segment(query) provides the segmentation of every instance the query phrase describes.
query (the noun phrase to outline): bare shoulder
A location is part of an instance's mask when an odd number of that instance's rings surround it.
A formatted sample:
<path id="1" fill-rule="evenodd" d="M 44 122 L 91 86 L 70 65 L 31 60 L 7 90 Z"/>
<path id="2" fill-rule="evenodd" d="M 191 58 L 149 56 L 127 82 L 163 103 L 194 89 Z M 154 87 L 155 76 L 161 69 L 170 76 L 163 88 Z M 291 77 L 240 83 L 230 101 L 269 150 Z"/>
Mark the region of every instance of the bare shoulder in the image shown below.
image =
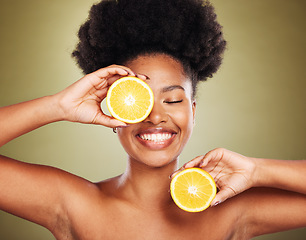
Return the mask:
<path id="1" fill-rule="evenodd" d="M 102 239 L 101 234 L 105 234 L 106 229 L 110 228 L 113 223 L 109 218 L 117 218 L 119 214 L 117 210 L 118 206 L 118 202 L 116 199 L 114 191 L 116 183 L 116 178 L 109 179 L 96 183 L 91 182 L 77 176 L 72 175 L 72 176 L 67 175 L 64 178 L 65 191 L 67 191 L 65 199 L 65 207 L 62 215 L 58 220 L 58 225 L 65 226 L 54 230 L 54 234 L 58 239 L 62 239 L 62 235 L 70 237 L 67 239 Z"/>
<path id="2" fill-rule="evenodd" d="M 0 209 L 12 214 L 18 216 L 45 227 L 53 233 L 58 235 L 63 234 L 68 235 L 67 231 L 70 227 L 74 218 L 74 214 L 83 209 L 85 205 L 94 199 L 103 199 L 101 192 L 97 185 L 85 179 L 60 169 L 49 166 L 27 163 L 15 160 L 4 156 L 0 156 L 0 187 L 1 191 L 0 198 Z"/>
<path id="3" fill-rule="evenodd" d="M 104 214 L 103 210 L 107 204 L 107 193 L 108 185 L 112 183 L 111 179 L 99 183 L 95 183 L 73 174 L 58 169 L 54 169 L 60 189 L 62 205 L 61 209 L 56 219 L 56 223 L 51 231 L 56 237 L 58 239 L 69 236 L 68 239 L 75 239 L 79 232 L 89 228 L 88 224 L 92 224 L 96 220 L 97 212 L 99 212 L 99 222 Z"/>
<path id="4" fill-rule="evenodd" d="M 67 208 L 66 210 L 70 210 L 74 212 L 86 205 L 82 203 L 89 204 L 91 202 L 104 200 L 103 199 L 107 196 L 110 186 L 113 182 L 111 178 L 97 183 L 92 182 L 86 179 L 68 172 L 58 169 L 54 169 L 56 176 L 57 174 L 57 179 L 59 186 L 61 192 L 64 200 L 64 203 Z M 72 209 L 76 206 L 79 206 L 75 209 Z"/>

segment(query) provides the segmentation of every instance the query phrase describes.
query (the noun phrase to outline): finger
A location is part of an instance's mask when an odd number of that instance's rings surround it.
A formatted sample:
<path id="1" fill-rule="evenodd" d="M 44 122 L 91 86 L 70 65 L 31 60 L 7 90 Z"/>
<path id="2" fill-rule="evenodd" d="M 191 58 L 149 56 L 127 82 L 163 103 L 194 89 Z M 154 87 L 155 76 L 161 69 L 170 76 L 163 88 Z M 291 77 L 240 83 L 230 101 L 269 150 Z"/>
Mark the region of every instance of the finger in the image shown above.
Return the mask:
<path id="1" fill-rule="evenodd" d="M 204 158 L 200 167 L 205 167 L 211 162 L 215 162 L 217 163 L 222 160 L 224 153 L 223 149 L 219 148 L 215 148 L 217 149 L 212 150 L 205 154 Z"/>
<path id="2" fill-rule="evenodd" d="M 199 156 L 198 156 L 185 164 L 184 167 L 186 168 L 199 167 L 204 157 L 203 155 Z"/>
<path id="3" fill-rule="evenodd" d="M 183 165 L 181 168 L 172 173 L 169 177 L 171 179 L 177 174 L 182 171 L 185 170 L 185 166 Z"/>
<path id="4" fill-rule="evenodd" d="M 169 177 L 171 179 L 177 174 L 185 169 L 183 165 L 181 168 L 172 173 Z"/>
<path id="5" fill-rule="evenodd" d="M 137 74 L 129 68 L 125 66 L 119 65 L 112 65 L 109 67 L 118 67 L 123 69 L 127 71 L 129 75 L 134 76 L 138 75 Z"/>
<path id="6" fill-rule="evenodd" d="M 121 76 L 123 75 L 115 75 L 109 78 L 108 79 L 108 86 L 111 86 L 113 83 L 123 77 Z"/>
<path id="7" fill-rule="evenodd" d="M 144 81 L 149 79 L 149 77 L 143 74 L 137 74 L 136 77 L 137 77 Z"/>
<path id="8" fill-rule="evenodd" d="M 179 169 L 173 173 L 171 174 L 169 178 L 172 179 L 175 175 L 184 170 L 188 168 L 197 167 L 201 161 L 201 160 L 203 157 L 203 155 L 197 157 L 185 164 Z"/>
<path id="9" fill-rule="evenodd" d="M 108 78 L 108 83 L 109 87 L 111 85 L 116 81 L 122 77 L 123 76 L 117 75 L 113 75 L 113 76 Z M 149 79 L 146 75 L 140 74 L 136 74 L 135 76 L 140 79 L 144 81 L 147 81 L 145 80 Z"/>
<path id="10" fill-rule="evenodd" d="M 217 206 L 219 204 L 232 197 L 237 194 L 235 192 L 232 188 L 227 187 L 222 189 L 221 189 L 216 195 L 212 202 L 211 201 L 211 206 Z"/>
<path id="11" fill-rule="evenodd" d="M 206 155 L 205 155 L 202 160 L 200 166 L 201 168 L 205 168 L 209 162 L 210 160 L 210 158 Z"/>
<path id="12" fill-rule="evenodd" d="M 98 89 L 93 90 L 92 93 L 94 95 L 98 98 L 98 102 L 100 103 L 104 100 L 107 95 L 108 88 L 104 88 L 97 90 Z"/>
<path id="13" fill-rule="evenodd" d="M 96 117 L 93 122 L 95 124 L 97 124 L 112 128 L 119 127 L 123 127 L 127 126 L 127 124 L 114 118 L 113 118 L 102 113 L 98 113 Z"/>
<path id="14" fill-rule="evenodd" d="M 102 68 L 92 73 L 91 74 L 101 79 L 112 76 L 113 75 L 119 75 L 123 76 L 130 75 L 135 76 L 134 72 L 127 68 L 122 66 L 118 67 L 120 66 L 111 65 L 113 66 L 105 67 L 107 68 Z"/>

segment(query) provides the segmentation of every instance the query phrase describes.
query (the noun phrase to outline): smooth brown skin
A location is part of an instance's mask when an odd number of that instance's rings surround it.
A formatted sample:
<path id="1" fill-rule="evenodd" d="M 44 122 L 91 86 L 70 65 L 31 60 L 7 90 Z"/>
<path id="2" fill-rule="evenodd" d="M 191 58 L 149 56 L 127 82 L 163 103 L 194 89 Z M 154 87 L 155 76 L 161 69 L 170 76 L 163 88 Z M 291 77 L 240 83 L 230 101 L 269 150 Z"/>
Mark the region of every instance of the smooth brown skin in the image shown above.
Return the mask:
<path id="1" fill-rule="evenodd" d="M 191 95 L 191 82 L 184 73 L 181 64 L 164 55 L 155 55 L 138 58 L 124 66 L 111 66 L 88 75 L 58 94 L 7 107 L 0 108 L 0 146 L 19 136 L 49 123 L 64 120 L 68 121 L 103 125 L 109 127 L 118 127 L 118 138 L 128 154 L 128 167 L 123 175 L 98 183 L 94 183 L 56 168 L 24 163 L 0 155 L 0 209 L 11 213 L 39 224 L 49 229 L 58 240 L 69 239 L 95 240 L 106 239 L 247 239 L 262 234 L 306 226 L 306 185 L 306 161 L 287 161 L 249 158 L 223 149 L 216 149 L 185 164 L 180 170 L 190 167 L 200 167 L 210 172 L 220 190 L 212 204 L 223 202 L 200 213 L 188 213 L 181 210 L 174 204 L 169 193 L 170 177 L 178 167 L 178 157 L 190 137 L 193 128 L 196 104 Z M 121 76 L 130 75 L 134 76 L 135 72 L 150 85 L 155 95 L 155 104 L 151 114 L 145 121 L 129 126 L 101 113 L 100 104 L 105 97 L 108 87 Z M 175 132 L 174 141 L 158 150 L 146 147 L 138 141 L 136 135 L 148 129 L 152 131 L 159 129 Z M 166 88 L 174 85 L 182 86 L 184 90 L 177 88 Z M 179 104 L 168 102 L 182 100 Z"/>

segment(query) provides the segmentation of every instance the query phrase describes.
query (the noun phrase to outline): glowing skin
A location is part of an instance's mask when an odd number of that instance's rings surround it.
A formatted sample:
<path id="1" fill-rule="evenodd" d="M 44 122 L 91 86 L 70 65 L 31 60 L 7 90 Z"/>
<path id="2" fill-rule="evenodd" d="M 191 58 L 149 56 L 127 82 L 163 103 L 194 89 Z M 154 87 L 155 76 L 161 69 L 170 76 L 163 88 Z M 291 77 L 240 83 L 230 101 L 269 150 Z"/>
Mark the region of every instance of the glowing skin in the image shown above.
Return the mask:
<path id="1" fill-rule="evenodd" d="M 150 115 L 142 122 L 137 124 L 133 124 L 127 127 L 118 130 L 118 135 L 122 145 L 128 154 L 130 163 L 136 161 L 151 167 L 160 167 L 168 164 L 178 159 L 179 156 L 191 135 L 194 123 L 195 106 L 195 102 L 192 98 L 192 89 L 191 80 L 184 73 L 181 64 L 170 57 L 165 55 L 158 54 L 153 56 L 141 56 L 125 65 L 139 74 L 144 74 L 150 78 L 146 81 L 153 90 L 155 100 L 153 109 Z"/>

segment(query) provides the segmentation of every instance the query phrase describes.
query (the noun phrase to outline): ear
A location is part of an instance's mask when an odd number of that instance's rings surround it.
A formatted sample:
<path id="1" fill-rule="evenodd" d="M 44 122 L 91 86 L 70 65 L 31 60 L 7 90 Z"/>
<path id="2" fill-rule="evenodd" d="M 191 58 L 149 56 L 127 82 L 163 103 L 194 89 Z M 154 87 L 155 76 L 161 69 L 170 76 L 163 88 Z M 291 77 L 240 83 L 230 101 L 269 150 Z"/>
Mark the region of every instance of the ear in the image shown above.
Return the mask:
<path id="1" fill-rule="evenodd" d="M 195 124 L 195 119 L 196 105 L 196 100 L 194 99 L 192 103 L 193 119 L 193 123 Z"/>

